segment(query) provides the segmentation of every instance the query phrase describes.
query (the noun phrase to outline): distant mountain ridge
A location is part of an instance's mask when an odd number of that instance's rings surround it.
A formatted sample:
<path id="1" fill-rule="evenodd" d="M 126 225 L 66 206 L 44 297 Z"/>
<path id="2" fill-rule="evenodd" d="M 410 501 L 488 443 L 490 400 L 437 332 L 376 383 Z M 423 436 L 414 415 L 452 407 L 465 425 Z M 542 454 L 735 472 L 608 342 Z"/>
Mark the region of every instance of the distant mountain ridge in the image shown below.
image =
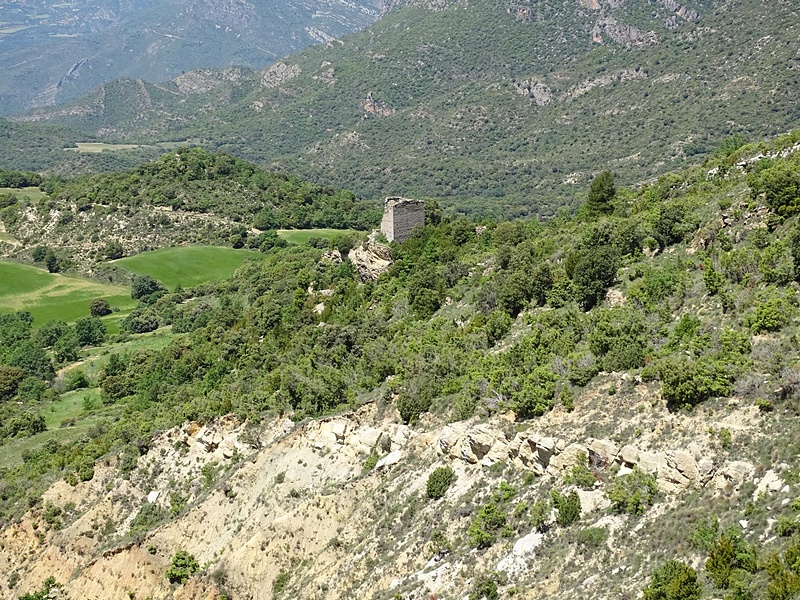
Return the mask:
<path id="1" fill-rule="evenodd" d="M 768 11 L 760 0 L 590 0 L 519 2 L 491 0 L 409 0 L 385 4 L 389 13 L 368 28 L 329 45 L 314 47 L 283 59 L 264 70 L 190 74 L 187 79 L 156 86 L 132 79 L 109 82 L 72 106 L 31 111 L 14 119 L 32 123 L 50 122 L 73 127 L 89 135 L 140 142 L 187 141 L 230 152 L 271 168 L 302 175 L 318 182 L 345 187 L 366 198 L 393 195 L 435 196 L 472 212 L 553 215 L 564 205 L 576 205 L 589 180 L 600 171 L 611 168 L 625 184 L 643 181 L 709 156 L 731 134 L 757 141 L 793 129 L 800 121 L 797 5 L 788 1 L 772 2 Z"/>
<path id="2" fill-rule="evenodd" d="M 381 0 L 326 0 L 322 2 L 303 0 L 249 2 L 245 0 L 103 0 L 70 2 L 19 0 L 0 6 L 0 68 L 6 73 L 0 85 L 0 115 L 38 106 L 48 106 L 76 99 L 97 85 L 121 76 L 163 82 L 191 69 L 237 66 L 259 68 L 284 55 L 316 43 L 323 43 L 369 24 L 380 16 Z"/>

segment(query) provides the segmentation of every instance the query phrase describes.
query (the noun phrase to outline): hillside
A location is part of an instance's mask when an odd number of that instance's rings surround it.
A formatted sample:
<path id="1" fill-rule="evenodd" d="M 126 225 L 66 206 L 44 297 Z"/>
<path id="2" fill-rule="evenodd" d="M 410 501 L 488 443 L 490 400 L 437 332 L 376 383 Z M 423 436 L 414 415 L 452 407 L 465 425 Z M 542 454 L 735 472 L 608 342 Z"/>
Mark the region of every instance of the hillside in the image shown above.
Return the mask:
<path id="1" fill-rule="evenodd" d="M 62 104 L 80 97 L 98 85 L 119 77 L 133 77 L 158 82 L 174 78 L 194 69 L 239 67 L 262 68 L 284 55 L 317 43 L 323 43 L 370 24 L 380 15 L 381 5 L 379 0 L 308 2 L 302 0 L 249 2 L 238 0 L 182 0 L 122 2 L 111 0 L 78 1 L 70 2 L 20 0 L 0 7 L 0 67 L 5 75 L 0 83 L 0 116 L 35 107 Z M 181 78 L 186 86 L 201 85 L 191 76 Z M 228 77 L 236 76 L 235 68 Z"/>
<path id="2" fill-rule="evenodd" d="M 0 567 L 8 576 L 0 597 L 149 598 L 578 598 L 736 598 L 787 600 L 800 596 L 798 472 L 798 269 L 800 265 L 800 132 L 764 144 L 732 148 L 702 167 L 673 173 L 637 190 L 619 186 L 609 171 L 594 178 L 577 213 L 543 223 L 533 220 L 483 224 L 427 206 L 426 225 L 403 244 L 321 242 L 265 249 L 261 261 L 246 261 L 229 280 L 171 292 L 138 278 L 131 291 L 141 303 L 124 321 L 122 335 L 106 338 L 91 319 L 34 328 L 27 313 L 0 315 Z M 358 267 L 364 252 L 389 252 L 384 271 L 367 277 Z"/>
<path id="3" fill-rule="evenodd" d="M 33 250 L 44 248 L 53 251 L 61 270 L 72 268 L 84 273 L 114 277 L 114 265 L 106 261 L 148 250 L 186 244 L 208 244 L 267 249 L 280 242 L 274 231 L 281 228 L 309 228 L 322 226 L 365 230 L 379 223 L 380 211 L 376 203 L 358 200 L 352 193 L 265 171 L 248 162 L 223 153 L 212 154 L 202 149 L 183 147 L 126 172 L 85 175 L 70 179 L 51 177 L 43 179 L 41 186 L 48 194 L 36 202 L 12 189 L 0 195 L 0 218 L 5 232 L 18 242 L 0 242 L 3 255 L 41 263 L 44 254 L 35 260 Z"/>
<path id="4" fill-rule="evenodd" d="M 621 182 L 633 184 L 709 157 L 733 134 L 757 142 L 796 127 L 799 84 L 796 71 L 797 5 L 787 0 L 766 5 L 760 0 L 688 0 L 685 5 L 669 0 L 499 2 L 492 0 L 463 2 L 404 2 L 366 30 L 285 58 L 268 69 L 203 89 L 181 90 L 178 81 L 159 86 L 131 80 L 109 82 L 69 108 L 37 111 L 14 118 L 27 122 L 58 122 L 92 134 L 141 142 L 190 139 L 275 168 L 353 190 L 363 198 L 396 195 L 438 198 L 476 214 L 555 215 L 562 206 L 575 206 L 591 178 L 604 168 L 613 168 Z"/>

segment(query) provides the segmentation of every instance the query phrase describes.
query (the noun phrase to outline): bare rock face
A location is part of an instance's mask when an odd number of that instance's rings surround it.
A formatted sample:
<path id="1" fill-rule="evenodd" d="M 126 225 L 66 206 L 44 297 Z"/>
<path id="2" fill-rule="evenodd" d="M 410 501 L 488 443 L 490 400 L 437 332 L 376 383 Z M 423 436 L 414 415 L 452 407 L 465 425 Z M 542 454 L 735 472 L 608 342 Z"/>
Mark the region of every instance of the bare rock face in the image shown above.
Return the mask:
<path id="1" fill-rule="evenodd" d="M 461 455 L 464 460 L 473 464 L 481 461 L 489 452 L 495 440 L 493 433 L 487 425 L 480 425 L 468 431 L 466 435 L 462 446 Z"/>
<path id="2" fill-rule="evenodd" d="M 459 443 L 463 438 L 468 428 L 467 424 L 463 422 L 457 422 L 445 426 L 441 431 L 438 442 L 438 452 L 444 456 L 454 458 L 457 456 L 456 449 Z"/>
<path id="3" fill-rule="evenodd" d="M 173 82 L 182 93 L 204 93 L 230 82 L 234 82 L 240 80 L 244 74 L 243 68 L 229 68 L 229 69 L 217 70 L 206 69 L 190 71 L 174 79 Z"/>
<path id="4" fill-rule="evenodd" d="M 367 243 L 351 250 L 348 255 L 349 260 L 352 262 L 361 281 L 374 281 L 386 270 L 391 266 L 392 262 L 388 247 L 384 245 L 373 242 L 367 242 Z"/>
<path id="5" fill-rule="evenodd" d="M 522 81 L 514 81 L 513 84 L 517 93 L 531 99 L 539 106 L 544 106 L 550 103 L 553 99 L 553 93 L 550 87 L 543 82 L 535 78 Z"/>
<path id="6" fill-rule="evenodd" d="M 754 465 L 746 461 L 732 461 L 727 463 L 720 469 L 712 480 L 717 489 L 726 494 L 732 494 L 737 492 L 743 483 L 752 477 L 754 472 Z"/>
<path id="7" fill-rule="evenodd" d="M 590 439 L 588 445 L 588 455 L 590 464 L 596 467 L 604 467 L 613 463 L 619 452 L 619 447 L 614 443 L 609 440 L 602 440 Z"/>

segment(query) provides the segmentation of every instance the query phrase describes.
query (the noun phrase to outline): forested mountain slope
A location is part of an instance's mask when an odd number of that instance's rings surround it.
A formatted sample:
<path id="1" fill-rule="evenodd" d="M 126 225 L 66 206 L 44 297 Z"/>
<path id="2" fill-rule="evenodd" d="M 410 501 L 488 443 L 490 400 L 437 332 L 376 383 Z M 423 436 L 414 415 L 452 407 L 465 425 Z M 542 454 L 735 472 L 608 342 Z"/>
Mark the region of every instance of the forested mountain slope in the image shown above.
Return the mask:
<path id="1" fill-rule="evenodd" d="M 365 197 L 399 195 L 442 198 L 472 212 L 553 215 L 564 205 L 574 205 L 592 177 L 604 168 L 613 168 L 620 180 L 631 184 L 707 157 L 734 133 L 755 141 L 790 130 L 798 121 L 797 4 L 788 0 L 688 0 L 685 5 L 666 0 L 512 2 L 496 0 L 472 0 L 468 2 L 405 2 L 369 28 L 330 45 L 313 48 L 282 60 L 268 70 L 191 92 L 181 91 L 177 82 L 156 86 L 134 81 L 111 82 L 69 109 L 35 112 L 18 118 L 27 121 L 60 122 L 88 132 L 139 141 L 188 138 L 270 166 L 348 188 Z"/>
<path id="2" fill-rule="evenodd" d="M 60 104 L 74 100 L 98 85 L 118 77 L 142 78 L 151 81 L 165 81 L 192 69 L 238 67 L 262 68 L 281 56 L 316 43 L 323 43 L 368 25 L 380 16 L 380 0 L 310 2 L 301 0 L 248 2 L 243 0 L 102 0 L 69 2 L 19 0 L 0 6 L 0 69 L 5 74 L 0 83 L 0 116 L 33 107 Z M 186 86 L 194 85 L 191 78 L 184 78 Z"/>
<path id="3" fill-rule="evenodd" d="M 358 278 L 353 261 L 359 248 L 316 244 L 266 248 L 226 282 L 170 291 L 139 279 L 131 290 L 139 302 L 121 335 L 109 340 L 89 316 L 72 323 L 32 324 L 26 312 L 0 316 L 0 520 L 0 568 L 8 575 L 1 596 L 60 593 L 82 598 L 431 598 L 632 598 L 692 600 L 703 597 L 789 600 L 800 595 L 798 454 L 800 398 L 797 277 L 800 266 L 800 133 L 767 144 L 734 148 L 700 168 L 673 173 L 637 190 L 622 188 L 608 171 L 593 179 L 579 212 L 547 221 L 477 222 L 428 209 L 427 224 L 404 243 L 390 245 L 392 264 L 376 279 Z M 144 320 L 162 328 L 152 335 L 127 335 Z M 46 441 L 48 419 L 70 413 Z"/>

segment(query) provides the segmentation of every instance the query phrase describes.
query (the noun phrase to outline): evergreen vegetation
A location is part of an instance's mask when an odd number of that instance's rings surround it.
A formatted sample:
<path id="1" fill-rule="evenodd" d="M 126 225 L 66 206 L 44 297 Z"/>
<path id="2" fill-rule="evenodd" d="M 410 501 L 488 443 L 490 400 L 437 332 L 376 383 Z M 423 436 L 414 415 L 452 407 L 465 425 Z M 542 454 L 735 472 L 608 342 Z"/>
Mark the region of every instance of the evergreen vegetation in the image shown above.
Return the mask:
<path id="1" fill-rule="evenodd" d="M 271 247 L 256 261 L 245 261 L 229 280 L 169 290 L 150 277 L 138 277 L 130 288 L 139 304 L 125 322 L 127 332 L 168 331 L 164 345 L 146 345 L 152 334 L 108 336 L 97 317 L 87 315 L 73 324 L 55 320 L 34 329 L 30 313 L 0 314 L 0 448 L 10 447 L 41 432 L 63 384 L 99 389 L 97 405 L 85 403 L 94 425 L 79 436 L 47 441 L 24 453 L 23 460 L 0 469 L 0 517 L 5 523 L 41 501 L 41 492 L 57 477 L 74 484 L 93 479 L 95 460 L 116 455 L 128 470 L 155 434 L 190 419 L 203 423 L 231 413 L 254 424 L 281 412 L 299 419 L 354 407 L 366 399 L 416 425 L 428 410 L 454 420 L 512 410 L 520 429 L 550 410 L 581 410 L 571 402 L 585 386 L 600 382 L 600 371 L 626 371 L 619 386 L 645 386 L 672 411 L 698 411 L 731 394 L 754 407 L 752 414 L 796 414 L 800 405 L 796 258 L 793 251 L 798 219 L 770 207 L 765 192 L 752 196 L 746 157 L 760 149 L 745 145 L 703 167 L 666 177 L 638 189 L 616 189 L 609 212 L 587 218 L 586 209 L 545 222 L 476 220 L 432 210 L 428 224 L 403 243 L 389 245 L 393 263 L 376 281 L 361 281 L 349 259 L 333 260 L 316 244 Z M 703 555 L 708 582 L 738 598 L 764 584 L 767 598 L 789 598 L 800 589 L 795 520 L 783 520 L 778 528 L 784 536 L 763 549 L 737 532 L 706 522 L 691 541 Z M 556 526 L 579 527 L 580 501 L 577 491 L 556 491 L 531 503 L 519 501 L 519 484 L 503 481 L 470 510 L 463 543 L 486 552 L 504 539 L 552 527 L 550 503 L 557 509 Z M 581 455 L 565 483 L 591 489 L 603 477 L 612 510 L 626 519 L 651 516 L 660 493 L 654 475 L 637 469 L 615 477 Z M 686 564 L 669 562 L 655 571 L 645 598 L 696 598 L 704 583 Z M 82 359 L 98 344 L 108 350 L 94 369 L 59 380 L 56 369 Z M 793 134 L 761 149 L 777 164 L 797 170 L 799 155 L 777 156 L 798 141 Z M 446 468 L 432 472 L 424 492 L 431 498 L 441 497 L 452 483 L 454 473 Z M 142 509 L 132 524 L 139 534 L 172 516 L 164 508 Z M 577 534 L 581 552 L 603 551 L 603 532 Z M 743 442 L 725 427 L 712 437 L 725 450 Z"/>

